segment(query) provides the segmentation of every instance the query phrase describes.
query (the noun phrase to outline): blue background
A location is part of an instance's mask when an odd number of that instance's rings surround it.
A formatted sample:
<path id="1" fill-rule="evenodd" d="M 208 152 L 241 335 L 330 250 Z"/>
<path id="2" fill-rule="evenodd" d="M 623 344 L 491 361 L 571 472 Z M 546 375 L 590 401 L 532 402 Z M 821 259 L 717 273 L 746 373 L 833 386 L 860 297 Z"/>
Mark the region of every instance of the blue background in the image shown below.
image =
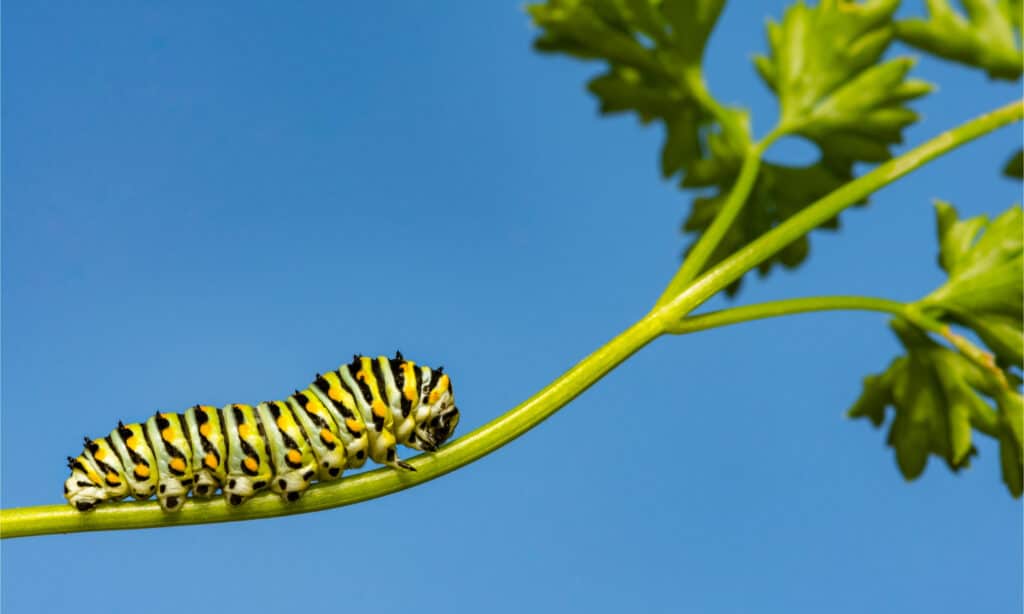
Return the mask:
<path id="1" fill-rule="evenodd" d="M 465 434 L 511 408 L 644 313 L 673 272 L 684 243 L 677 230 L 690 198 L 656 175 L 661 129 L 639 127 L 633 118 L 600 119 L 583 83 L 599 66 L 532 53 L 533 31 L 519 2 L 380 3 L 10 3 L 3 7 L 3 507 L 60 502 L 65 457 L 121 419 L 141 419 L 155 410 L 277 397 L 358 353 L 402 352 L 417 361 L 445 365 L 454 378 Z M 984 438 L 973 469 L 955 476 L 933 459 L 920 481 L 904 484 L 881 432 L 842 417 L 866 374 L 882 370 L 899 350 L 881 315 L 832 313 L 755 323 L 654 343 L 544 424 L 511 445 L 438 481 L 375 501 L 315 514 L 234 524 L 20 539 L 2 543 L 4 612 L 144 609 L 151 612 L 328 609 L 398 611 L 1018 612 L 1021 600 L 1021 507 L 1000 484 L 997 448 Z M 741 301 L 851 292 L 913 300 L 939 284 L 931 198 L 950 199 L 965 213 L 999 212 L 1019 197 L 1019 186 L 996 173 L 1021 138 L 1016 126 L 968 146 L 875 195 L 872 206 L 844 214 L 842 233 L 815 232 L 811 260 L 799 271 L 744 285 Z M 707 78 L 716 97 L 752 108 L 757 135 L 769 129 L 777 108 L 748 59 L 765 48 L 762 15 L 780 16 L 784 2 L 730 4 L 708 49 Z M 913 74 L 940 83 L 941 91 L 914 105 L 925 117 L 906 134 L 912 144 L 1013 98 L 1020 86 L 990 84 L 981 73 L 924 58 Z M 813 148 L 787 141 L 772 149 L 771 160 L 811 160 Z"/>

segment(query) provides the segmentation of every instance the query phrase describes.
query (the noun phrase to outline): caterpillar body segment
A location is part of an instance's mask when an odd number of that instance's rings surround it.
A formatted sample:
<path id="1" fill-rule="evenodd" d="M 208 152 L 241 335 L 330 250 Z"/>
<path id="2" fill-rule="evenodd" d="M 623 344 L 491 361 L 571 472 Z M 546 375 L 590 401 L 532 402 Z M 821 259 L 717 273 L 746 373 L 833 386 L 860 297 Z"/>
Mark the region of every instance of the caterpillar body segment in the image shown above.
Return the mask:
<path id="1" fill-rule="evenodd" d="M 235 403 L 222 408 L 196 404 L 183 413 L 158 412 L 143 423 L 120 423 L 107 437 L 86 440 L 82 454 L 67 459 L 71 474 L 64 483 L 64 494 L 70 505 L 84 512 L 103 502 L 131 496 L 142 501 L 156 495 L 162 508 L 170 513 L 182 508 L 188 496 L 211 497 L 220 489 L 230 504 L 239 505 L 266 488 L 288 501 L 296 501 L 313 482 L 339 479 L 344 469 L 362 467 L 367 459 L 403 470 L 415 469 L 397 457 L 397 444 L 432 452 L 452 436 L 459 418 L 449 378 L 442 370 L 419 366 L 397 354 L 395 358 L 358 356 L 337 370 L 316 377 L 314 383 L 282 400 L 264 402 L 254 406 Z"/>
<path id="2" fill-rule="evenodd" d="M 303 392 L 297 391 L 288 399 L 288 403 L 306 433 L 318 462 L 319 480 L 324 481 L 338 479 L 347 465 L 347 451 L 341 440 L 337 425 L 317 396 L 307 389 Z M 362 461 L 348 466 L 356 467 L 361 466 Z"/>
<path id="3" fill-rule="evenodd" d="M 343 445 L 347 468 L 359 468 L 365 463 L 369 442 L 366 427 L 353 395 L 342 381 L 339 372 L 335 371 L 324 375 L 319 375 L 307 391 L 309 398 L 316 398 L 326 410 L 336 425 L 338 435 Z M 327 467 L 321 463 L 322 469 Z"/>
<path id="4" fill-rule="evenodd" d="M 228 442 L 227 484 L 223 488 L 230 504 L 237 505 L 249 499 L 257 492 L 268 486 L 274 473 L 267 451 L 266 439 L 261 423 L 257 420 L 255 411 L 251 406 L 243 404 L 233 404 L 222 410 Z"/>
<path id="5" fill-rule="evenodd" d="M 140 500 L 147 499 L 156 492 L 158 476 L 155 457 L 152 448 L 146 439 L 142 425 L 137 423 L 125 425 L 119 421 L 117 429 L 111 433 L 111 439 L 118 454 L 123 463 L 124 470 L 132 492 L 133 497 Z"/>
<path id="6" fill-rule="evenodd" d="M 183 417 L 178 414 L 158 412 L 147 420 L 145 427 L 146 437 L 154 453 L 157 471 L 157 495 L 161 505 L 165 510 L 170 511 L 178 509 L 184 504 L 184 500 L 192 488 L 193 480 L 191 444 L 185 434 Z"/>
<path id="7" fill-rule="evenodd" d="M 393 431 L 393 417 L 386 398 L 385 382 L 380 360 L 387 364 L 387 360 L 384 356 L 376 360 L 366 357 L 356 356 L 350 365 L 344 366 L 339 369 L 340 378 L 355 392 L 355 400 L 368 431 L 369 447 L 368 456 L 377 463 L 393 466 L 397 468 L 410 468 L 397 459 L 396 440 Z"/>
<path id="8" fill-rule="evenodd" d="M 193 491 L 197 497 L 211 497 L 225 480 L 227 457 L 227 444 L 219 411 L 216 407 L 196 405 L 186 411 L 185 418 L 189 438 L 192 443 L 192 463 L 195 481 Z"/>
<path id="9" fill-rule="evenodd" d="M 122 465 L 108 437 L 95 440 L 86 439 L 84 453 L 91 466 L 99 475 L 102 479 L 103 485 L 111 497 L 116 498 L 124 497 L 130 493 L 130 487 L 125 477 Z"/>
<path id="10" fill-rule="evenodd" d="M 260 422 L 264 427 L 272 466 L 276 469 L 270 488 L 288 501 L 296 501 L 303 491 L 307 489 L 317 475 L 317 460 L 301 428 L 296 421 L 288 405 L 279 401 L 260 403 L 256 408 Z"/>

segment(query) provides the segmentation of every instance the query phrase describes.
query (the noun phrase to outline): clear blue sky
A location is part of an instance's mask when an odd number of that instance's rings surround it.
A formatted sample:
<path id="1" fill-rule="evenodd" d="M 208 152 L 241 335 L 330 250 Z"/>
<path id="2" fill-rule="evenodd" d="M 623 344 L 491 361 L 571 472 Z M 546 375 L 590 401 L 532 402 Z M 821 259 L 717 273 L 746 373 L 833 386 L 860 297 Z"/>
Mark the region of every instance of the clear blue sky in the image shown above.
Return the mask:
<path id="1" fill-rule="evenodd" d="M 416 360 L 444 365 L 454 378 L 465 433 L 506 411 L 645 312 L 673 271 L 684 244 L 677 231 L 689 200 L 656 174 L 661 132 L 626 117 L 602 119 L 582 85 L 598 66 L 534 54 L 531 28 L 519 2 L 236 3 L 6 2 L 3 23 L 3 351 L 2 494 L 4 507 L 60 502 L 65 456 L 79 451 L 82 438 L 163 409 L 279 397 L 354 354 L 402 352 Z M 379 500 L 316 514 L 236 524 L 22 539 L 3 543 L 3 612 L 64 612 L 76 609 L 218 612 L 316 607 L 373 612 L 751 612 L 1018 612 L 1021 598 L 1021 509 L 999 482 L 997 447 L 983 440 L 973 469 L 955 476 L 933 459 L 921 480 L 904 484 L 881 432 L 842 417 L 866 374 L 882 370 L 898 350 L 882 316 L 831 312 L 657 341 L 543 425 L 495 454 L 435 482 Z M 1019 197 L 1019 187 L 996 172 L 1021 139 L 1016 127 L 972 144 L 876 195 L 870 207 L 845 214 L 842 233 L 815 233 L 812 258 L 802 270 L 746 285 L 741 301 L 830 293 L 858 293 L 913 300 L 938 284 L 931 198 L 949 199 L 967 213 L 998 212 Z M 708 82 L 722 100 L 751 107 L 758 135 L 774 121 L 775 103 L 755 75 L 748 57 L 764 49 L 763 15 L 780 15 L 783 2 L 731 3 L 708 49 Z M 914 74 L 941 83 L 940 92 L 915 105 L 926 117 L 907 134 L 914 142 L 1013 98 L 1019 86 L 990 84 L 976 72 L 923 59 Z M 813 150 L 790 142 L 772 151 L 775 159 L 809 159 Z"/>

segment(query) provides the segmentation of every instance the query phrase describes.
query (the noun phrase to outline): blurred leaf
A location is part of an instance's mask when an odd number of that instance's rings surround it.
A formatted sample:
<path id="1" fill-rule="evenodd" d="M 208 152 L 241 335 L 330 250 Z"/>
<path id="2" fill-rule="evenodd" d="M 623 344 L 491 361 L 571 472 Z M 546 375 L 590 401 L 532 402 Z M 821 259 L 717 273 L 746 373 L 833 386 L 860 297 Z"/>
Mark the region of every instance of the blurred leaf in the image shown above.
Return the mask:
<path id="1" fill-rule="evenodd" d="M 1024 179 L 1024 149 L 1020 149 L 1005 164 L 1002 171 L 1005 176 L 1018 179 Z"/>
<path id="2" fill-rule="evenodd" d="M 1000 427 L 999 431 L 1000 455 L 1004 482 L 1014 497 L 1020 497 L 1024 488 L 1024 472 L 1021 467 L 1024 460 L 1022 452 L 1022 443 L 1024 439 L 1024 401 L 1020 395 L 1015 393 L 1006 393 L 998 399 L 1000 411 Z"/>
<path id="3" fill-rule="evenodd" d="M 904 79 L 913 63 L 909 57 L 879 62 L 894 36 L 892 17 L 899 0 L 869 0 L 860 4 L 844 0 L 823 0 L 813 8 L 799 2 L 788 8 L 781 23 L 768 22 L 770 56 L 755 56 L 755 64 L 762 78 L 778 96 L 781 109 L 780 125 L 787 134 L 798 134 L 816 142 L 826 159 L 835 160 L 880 162 L 891 157 L 889 147 L 902 141 L 902 129 L 917 120 L 917 115 L 903 104 L 931 91 L 931 86 L 921 81 Z"/>
<path id="4" fill-rule="evenodd" d="M 848 417 L 869 419 L 877 428 L 884 423 L 888 406 L 894 410 L 886 443 L 894 449 L 898 467 L 907 480 L 914 480 L 924 471 L 929 455 L 939 456 L 954 472 L 966 467 L 977 452 L 971 441 L 975 431 L 998 439 L 1004 480 L 1014 497 L 1021 496 L 1021 414 L 1022 400 L 1019 393 L 1000 387 L 991 375 L 960 354 L 934 342 L 924 333 L 902 319 L 896 319 L 891 324 L 907 353 L 893 360 L 885 372 L 865 378 L 862 394 L 848 412 Z M 983 399 L 982 394 L 995 400 L 995 408 Z"/>
<path id="5" fill-rule="evenodd" d="M 940 247 L 939 264 L 948 274 L 948 281 L 919 302 L 925 310 L 938 318 L 958 323 L 973 330 L 995 354 L 999 364 L 1024 367 L 1024 219 L 1020 205 L 1015 205 L 990 222 L 985 215 L 960 221 L 955 209 L 947 203 L 936 202 L 936 209 Z"/>
<path id="6" fill-rule="evenodd" d="M 702 135 L 713 122 L 707 105 L 713 104 L 704 89 L 700 68 L 704 48 L 725 0 L 549 0 L 543 4 L 531 4 L 526 8 L 541 32 L 535 41 L 535 48 L 542 52 L 563 53 L 585 59 L 606 61 L 608 71 L 590 81 L 587 88 L 599 98 L 601 113 L 635 112 L 643 123 L 659 121 L 666 125 L 667 134 L 661 157 L 662 175 L 669 177 L 683 170 L 703 153 Z M 716 130 L 735 131 L 737 126 L 725 125 Z"/>
<path id="7" fill-rule="evenodd" d="M 927 0 L 928 19 L 917 18 L 897 22 L 897 36 L 912 46 L 946 59 L 984 69 L 991 78 L 1017 80 L 1024 69 L 1024 57 L 1018 44 L 1021 27 L 1022 4 L 1020 0 L 960 0 L 961 4 L 966 12 L 966 17 L 951 6 L 947 0 Z"/>

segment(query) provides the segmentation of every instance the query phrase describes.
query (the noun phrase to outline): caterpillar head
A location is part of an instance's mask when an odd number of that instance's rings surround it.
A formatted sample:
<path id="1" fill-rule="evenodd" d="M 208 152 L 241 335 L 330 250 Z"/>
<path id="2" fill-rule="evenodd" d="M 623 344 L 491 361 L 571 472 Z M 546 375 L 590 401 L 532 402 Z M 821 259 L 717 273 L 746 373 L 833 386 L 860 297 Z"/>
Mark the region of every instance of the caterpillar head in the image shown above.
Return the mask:
<path id="1" fill-rule="evenodd" d="M 442 406 L 431 412 L 429 419 L 418 426 L 415 432 L 418 443 L 417 447 L 425 451 L 434 451 L 446 442 L 454 433 L 460 417 L 458 408 L 453 403 Z"/>
<path id="2" fill-rule="evenodd" d="M 433 371 L 425 368 L 424 379 L 420 409 L 417 413 L 417 424 L 411 446 L 426 451 L 433 451 L 445 443 L 452 436 L 459 421 L 459 411 L 455 404 L 454 395 L 449 376 L 443 373 L 443 366 Z"/>

